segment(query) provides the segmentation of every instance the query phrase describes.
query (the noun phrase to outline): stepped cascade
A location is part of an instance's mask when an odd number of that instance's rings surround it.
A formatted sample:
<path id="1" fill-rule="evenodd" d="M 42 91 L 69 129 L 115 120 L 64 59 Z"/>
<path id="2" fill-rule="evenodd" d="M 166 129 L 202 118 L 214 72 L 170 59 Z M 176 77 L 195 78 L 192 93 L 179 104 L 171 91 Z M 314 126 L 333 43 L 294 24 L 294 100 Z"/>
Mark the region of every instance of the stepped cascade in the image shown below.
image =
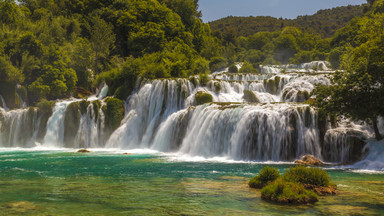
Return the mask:
<path id="1" fill-rule="evenodd" d="M 110 126 L 112 121 L 108 114 L 108 99 L 104 99 L 108 91 L 108 85 L 101 86 L 98 96 L 91 96 L 88 100 L 75 99 L 56 102 L 50 113 L 44 113 L 36 108 L 22 109 L 8 111 L 5 102 L 0 103 L 0 147 L 22 147 L 26 148 L 39 146 L 65 148 L 107 148 L 130 149 L 151 149 L 163 152 L 175 152 L 192 156 L 201 156 L 206 158 L 221 157 L 235 160 L 258 161 L 291 161 L 304 154 L 310 154 L 328 162 L 350 162 L 360 160 L 364 155 L 364 141 L 373 136 L 370 127 L 355 124 L 345 119 L 335 124 L 326 117 L 321 119 L 316 110 L 304 102 L 310 99 L 310 94 L 317 84 L 330 85 L 328 74 L 333 73 L 327 66 L 327 62 L 313 62 L 299 65 L 269 66 L 260 66 L 260 74 L 230 74 L 226 70 L 210 74 L 210 82 L 204 85 L 200 84 L 198 76 L 187 79 L 167 79 L 147 81 L 140 81 L 137 88 L 122 105 L 121 123 L 115 127 Z M 202 92 L 212 95 L 212 102 L 199 105 L 196 94 Z"/>

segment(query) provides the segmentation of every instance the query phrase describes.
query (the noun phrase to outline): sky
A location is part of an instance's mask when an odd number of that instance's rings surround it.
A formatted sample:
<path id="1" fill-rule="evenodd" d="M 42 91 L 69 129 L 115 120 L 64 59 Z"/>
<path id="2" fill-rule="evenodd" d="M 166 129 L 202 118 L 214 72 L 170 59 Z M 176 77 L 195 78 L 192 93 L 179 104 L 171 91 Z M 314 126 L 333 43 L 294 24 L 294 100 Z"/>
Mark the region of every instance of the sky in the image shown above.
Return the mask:
<path id="1" fill-rule="evenodd" d="M 317 12 L 318 10 L 331 8 L 339 6 L 354 5 L 359 5 L 367 2 L 364 0 L 199 0 L 199 8 L 203 14 L 203 21 L 208 22 L 232 15 L 233 16 L 270 16 L 279 18 L 281 17 L 291 19 L 293 19 L 300 15 L 311 15 Z"/>

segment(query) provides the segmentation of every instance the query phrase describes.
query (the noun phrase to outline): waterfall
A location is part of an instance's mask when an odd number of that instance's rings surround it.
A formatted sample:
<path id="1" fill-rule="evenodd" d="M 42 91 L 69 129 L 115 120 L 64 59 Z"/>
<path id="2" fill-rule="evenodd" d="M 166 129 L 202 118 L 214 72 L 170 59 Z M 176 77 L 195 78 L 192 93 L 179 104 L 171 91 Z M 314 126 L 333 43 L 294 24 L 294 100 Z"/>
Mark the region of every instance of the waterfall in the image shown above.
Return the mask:
<path id="1" fill-rule="evenodd" d="M 35 143 L 38 139 L 38 133 L 40 128 L 41 116 L 38 116 L 37 110 L 33 108 L 27 109 L 12 110 L 8 112 L 3 111 L 2 112 L 0 108 L 0 147 L 34 147 Z"/>
<path id="2" fill-rule="evenodd" d="M 72 99 L 56 102 L 51 115 L 42 113 L 36 108 L 13 110 L 8 112 L 0 107 L 0 147 L 34 147 L 40 144 L 45 147 L 76 148 L 92 148 L 149 149 L 165 152 L 173 152 L 184 155 L 207 157 L 223 157 L 233 160 L 260 161 L 291 161 L 304 154 L 311 154 L 325 161 L 334 162 L 354 162 L 364 157 L 366 152 L 362 151 L 366 140 L 372 137 L 372 131 L 364 125 L 343 121 L 336 126 L 326 119 L 319 119 L 317 111 L 306 104 L 300 103 L 309 99 L 311 92 L 317 84 L 329 85 L 330 81 L 325 74 L 334 72 L 327 68 L 327 62 L 312 62 L 308 64 L 275 66 L 260 66 L 261 74 L 232 74 L 222 71 L 211 74 L 209 83 L 201 85 L 197 76 L 186 79 L 167 79 L 142 81 L 126 101 L 123 120 L 112 128 L 108 122 L 108 86 L 104 84 L 99 87 L 100 91 L 86 100 Z M 213 102 L 197 106 L 195 95 L 200 91 L 208 93 L 212 96 Z M 247 100 L 246 94 L 255 98 Z"/>
<path id="3" fill-rule="evenodd" d="M 27 107 L 27 103 L 24 101 L 23 100 L 21 96 L 20 97 L 19 93 L 16 92 L 16 95 L 18 99 L 20 106 L 21 110 L 22 109 Z"/>
<path id="4" fill-rule="evenodd" d="M 93 148 L 104 147 L 104 143 L 106 139 L 105 134 L 104 126 L 105 118 L 103 111 L 101 110 L 101 106 L 97 107 L 95 103 L 90 103 L 86 109 L 86 113 L 82 114 L 80 120 L 79 127 L 73 143 L 72 147 L 79 148 Z"/>
<path id="5" fill-rule="evenodd" d="M 101 86 L 100 84 L 101 87 L 99 92 L 97 96 L 98 99 L 102 99 L 106 97 L 108 93 L 109 89 L 108 84 L 107 86 L 104 82 Z"/>
<path id="6" fill-rule="evenodd" d="M 47 130 L 44 138 L 43 145 L 43 146 L 48 147 L 63 147 L 64 137 L 64 120 L 67 106 L 71 103 L 75 101 L 74 100 L 70 100 L 68 101 L 62 101 L 56 102 L 53 112 L 47 123 Z"/>
<path id="7" fill-rule="evenodd" d="M 178 112 L 174 114 L 163 123 L 155 137 L 153 148 L 161 151 L 179 148 L 179 152 L 195 156 L 213 157 L 220 156 L 238 160 L 254 160 L 263 161 L 267 160 L 282 161 L 290 161 L 304 153 L 313 154 L 321 159 L 321 149 L 316 122 L 316 113 L 307 106 L 288 106 L 284 104 L 248 105 L 236 105 L 212 104 L 184 110 Z M 181 143 L 175 143 L 174 140 L 181 140 Z M 178 136 L 184 136 L 182 139 Z"/>
<path id="8" fill-rule="evenodd" d="M 6 111 L 8 111 L 9 110 L 3 97 L 2 96 L 1 94 L 0 97 L 0 104 L 1 102 L 0 106 L 1 104 L 0 108 L 1 107 Z"/>

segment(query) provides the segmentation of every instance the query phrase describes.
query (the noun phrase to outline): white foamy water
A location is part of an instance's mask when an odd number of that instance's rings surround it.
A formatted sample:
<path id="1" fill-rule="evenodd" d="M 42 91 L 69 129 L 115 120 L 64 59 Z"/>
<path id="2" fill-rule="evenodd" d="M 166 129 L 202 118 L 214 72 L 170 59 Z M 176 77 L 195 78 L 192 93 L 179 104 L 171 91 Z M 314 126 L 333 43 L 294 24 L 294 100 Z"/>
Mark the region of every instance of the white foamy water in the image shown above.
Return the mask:
<path id="1" fill-rule="evenodd" d="M 71 134 L 65 124 L 65 117 L 68 112 L 67 108 L 69 104 L 81 101 L 76 99 L 57 102 L 50 117 L 40 124 L 41 116 L 22 110 L 8 112 L 4 110 L 0 111 L 6 120 L 0 122 L 0 147 L 35 147 L 43 150 L 68 148 L 74 151 L 80 148 L 87 148 L 97 152 L 151 154 L 160 155 L 171 161 L 210 161 L 234 163 L 240 162 L 273 163 L 290 163 L 303 154 L 311 154 L 328 162 L 338 163 L 356 160 L 352 155 L 363 148 L 364 140 L 371 138 L 373 134 L 369 127 L 355 123 L 347 123 L 343 121 L 334 127 L 328 122 L 319 129 L 317 111 L 307 105 L 298 103 L 306 100 L 316 84 L 330 85 L 326 73 L 332 73 L 325 62 L 312 62 L 307 64 L 278 66 L 261 66 L 261 74 L 230 74 L 225 70 L 211 74 L 211 80 L 204 86 L 200 84 L 198 79 L 169 79 L 142 81 L 125 103 L 125 116 L 119 127 L 111 134 L 106 131 L 106 122 L 103 110 L 103 99 L 108 91 L 108 86 L 102 85 L 97 95 L 91 96 L 85 106 L 78 110 L 78 115 L 74 117 Z M 379 171 L 383 166 L 378 155 L 374 156 L 370 153 L 360 169 L 367 169 L 363 166 Z M 198 106 L 194 96 L 200 91 L 211 94 L 214 102 Z M 244 91 L 251 91 L 260 103 L 248 103 L 244 95 Z M 20 136 L 26 128 L 21 125 L 33 125 L 33 133 L 24 136 Z M 91 101 L 100 100 L 101 106 L 97 109 Z M 376 149 L 365 147 L 370 152 Z M 44 123 L 48 126 L 43 130 Z M 64 137 L 70 137 L 69 141 Z"/>

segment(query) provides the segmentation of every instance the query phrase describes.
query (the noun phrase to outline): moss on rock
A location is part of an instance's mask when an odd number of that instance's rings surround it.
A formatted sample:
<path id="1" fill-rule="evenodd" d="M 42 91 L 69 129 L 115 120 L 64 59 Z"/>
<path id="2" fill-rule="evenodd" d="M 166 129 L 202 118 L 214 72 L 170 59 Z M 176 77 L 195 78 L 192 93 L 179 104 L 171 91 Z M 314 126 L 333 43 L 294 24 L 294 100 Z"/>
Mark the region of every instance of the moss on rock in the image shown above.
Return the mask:
<path id="1" fill-rule="evenodd" d="M 268 185 L 261 190 L 261 195 L 262 199 L 282 204 L 312 204 L 318 201 L 318 196 L 312 191 L 308 190 L 301 184 L 293 182 L 289 182 L 279 179 Z"/>
<path id="2" fill-rule="evenodd" d="M 50 116 L 52 114 L 54 106 L 55 106 L 56 102 L 52 101 L 49 101 L 44 99 L 42 100 L 35 105 L 38 107 L 39 112 L 41 112 L 42 113 Z"/>
<path id="3" fill-rule="evenodd" d="M 202 91 L 198 91 L 195 95 L 195 98 L 197 105 L 201 105 L 207 103 L 212 103 L 213 101 L 213 96 L 210 94 Z"/>
<path id="4" fill-rule="evenodd" d="M 124 117 L 124 104 L 122 100 L 115 98 L 108 98 L 105 100 L 106 104 L 107 105 L 104 105 L 102 109 L 105 115 L 105 123 L 108 128 L 110 133 L 119 127 L 121 122 Z"/>
<path id="5" fill-rule="evenodd" d="M 243 91 L 244 97 L 243 95 L 244 100 L 250 103 L 258 103 L 260 102 L 256 95 L 251 91 L 249 90 L 245 90 Z"/>
<path id="6" fill-rule="evenodd" d="M 67 106 L 64 121 L 64 143 L 68 146 L 69 146 L 73 143 L 79 128 L 80 124 L 81 112 L 81 108 L 80 107 L 82 103 L 80 102 L 73 102 Z"/>
<path id="7" fill-rule="evenodd" d="M 198 82 L 197 78 L 193 76 L 193 78 L 192 76 L 189 80 L 196 88 L 198 84 Z"/>
<path id="8" fill-rule="evenodd" d="M 217 81 L 215 82 L 214 83 L 214 88 L 216 92 L 220 92 L 222 88 L 221 83 Z"/>
<path id="9" fill-rule="evenodd" d="M 93 101 L 92 101 L 94 116 L 95 121 L 96 123 L 99 117 L 99 112 L 101 105 L 101 101 L 97 100 Z"/>

